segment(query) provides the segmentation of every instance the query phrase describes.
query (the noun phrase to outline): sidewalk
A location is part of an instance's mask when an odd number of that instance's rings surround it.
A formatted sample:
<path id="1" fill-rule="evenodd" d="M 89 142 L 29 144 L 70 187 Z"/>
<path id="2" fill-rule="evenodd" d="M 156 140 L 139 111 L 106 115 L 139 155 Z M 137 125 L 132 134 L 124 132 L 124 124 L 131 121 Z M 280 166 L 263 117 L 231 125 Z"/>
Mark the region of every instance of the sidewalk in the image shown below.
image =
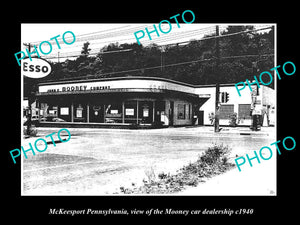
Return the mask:
<path id="1" fill-rule="evenodd" d="M 229 136 L 233 135 L 244 136 L 254 136 L 270 138 L 276 139 L 276 127 L 261 127 L 261 130 L 257 131 L 253 131 L 248 128 L 250 127 L 220 127 L 220 132 L 214 132 L 214 126 L 188 126 L 186 127 L 171 127 L 162 129 L 140 130 L 115 129 L 99 128 L 67 128 L 71 131 L 71 136 L 79 134 L 83 132 L 100 132 L 103 130 L 112 132 L 117 131 L 123 133 L 126 135 L 130 133 L 135 133 L 136 131 L 153 133 L 162 134 L 173 132 L 179 134 L 183 134 L 211 136 Z M 46 138 L 44 137 L 55 131 L 56 133 L 53 137 L 55 142 L 59 142 L 57 135 L 58 130 L 61 128 L 52 128 L 41 127 L 37 128 L 38 132 L 36 137 L 32 137 L 26 138 L 23 135 L 21 140 L 23 145 L 30 143 L 28 142 L 34 143 L 37 139 L 42 138 L 47 140 L 47 142 L 52 143 L 50 137 Z"/>

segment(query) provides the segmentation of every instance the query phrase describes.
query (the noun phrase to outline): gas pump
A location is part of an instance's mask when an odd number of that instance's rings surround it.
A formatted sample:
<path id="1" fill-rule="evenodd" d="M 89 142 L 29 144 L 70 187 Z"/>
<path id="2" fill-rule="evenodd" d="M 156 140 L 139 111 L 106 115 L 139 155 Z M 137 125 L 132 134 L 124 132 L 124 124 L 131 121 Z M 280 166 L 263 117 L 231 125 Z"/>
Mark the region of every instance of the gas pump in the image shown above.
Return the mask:
<path id="1" fill-rule="evenodd" d="M 251 107 L 251 113 L 250 111 L 251 117 L 251 124 L 250 129 L 256 131 L 260 130 L 261 128 L 262 107 L 262 100 L 261 95 L 259 95 L 258 89 L 257 85 L 253 85 L 251 95 L 252 100 Z"/>

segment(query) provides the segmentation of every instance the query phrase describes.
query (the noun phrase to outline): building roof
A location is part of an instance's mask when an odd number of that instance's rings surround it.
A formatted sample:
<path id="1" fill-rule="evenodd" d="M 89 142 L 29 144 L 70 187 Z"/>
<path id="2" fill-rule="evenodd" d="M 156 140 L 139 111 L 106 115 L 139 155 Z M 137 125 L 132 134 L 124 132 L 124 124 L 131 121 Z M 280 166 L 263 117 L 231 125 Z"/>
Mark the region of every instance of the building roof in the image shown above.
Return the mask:
<path id="1" fill-rule="evenodd" d="M 42 85 L 61 84 L 81 83 L 92 82 L 101 81 L 105 81 L 124 80 L 134 80 L 138 79 L 147 80 L 153 80 L 164 81 L 182 85 L 191 87 L 195 88 L 202 87 L 215 87 L 216 84 L 203 84 L 197 85 L 185 83 L 186 82 L 177 81 L 165 78 L 157 77 L 136 76 L 126 76 L 124 77 L 119 77 L 105 78 L 87 79 L 67 80 L 56 81 L 44 82 L 38 84 L 39 86 Z M 233 86 L 236 84 L 234 83 L 229 83 L 225 84 L 220 84 L 220 86 Z"/>
<path id="2" fill-rule="evenodd" d="M 46 85 L 59 84 L 63 84 L 82 83 L 91 82 L 102 81 L 106 81 L 123 80 L 138 80 L 136 79 L 143 80 L 153 80 L 164 81 L 173 83 L 187 86 L 191 87 L 195 87 L 195 85 L 190 84 L 182 82 L 164 78 L 156 77 L 135 76 L 134 76 L 128 76 L 124 77 L 118 77 L 106 78 L 88 79 L 70 80 L 61 81 L 47 82 L 40 83 L 37 85 Z"/>

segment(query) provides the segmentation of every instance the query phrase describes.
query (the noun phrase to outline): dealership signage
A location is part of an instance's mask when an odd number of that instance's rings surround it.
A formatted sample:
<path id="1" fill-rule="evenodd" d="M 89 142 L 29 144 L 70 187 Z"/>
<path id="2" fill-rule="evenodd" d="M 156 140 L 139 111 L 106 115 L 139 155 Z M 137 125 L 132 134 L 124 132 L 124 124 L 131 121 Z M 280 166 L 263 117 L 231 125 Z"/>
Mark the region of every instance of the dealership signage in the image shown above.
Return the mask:
<path id="1" fill-rule="evenodd" d="M 51 70 L 51 66 L 46 60 L 39 58 L 32 58 L 30 62 L 29 58 L 26 58 L 25 60 L 24 58 L 21 64 L 21 71 L 22 75 L 26 76 L 30 78 L 41 78 L 45 77 L 50 74 Z"/>
<path id="2" fill-rule="evenodd" d="M 165 90 L 173 90 L 190 93 L 194 93 L 194 88 L 182 85 L 164 81 L 152 80 L 133 79 L 131 80 L 126 80 L 104 81 L 85 82 L 77 83 L 59 84 L 41 85 L 39 87 L 39 92 L 42 93 L 54 94 L 63 93 L 67 93 L 90 92 L 109 92 L 114 91 L 123 92 L 127 91 L 131 89 L 143 89 L 143 90 L 147 89 L 150 91 L 155 92 Z"/>
<path id="3" fill-rule="evenodd" d="M 47 92 L 68 92 L 79 91 L 96 90 L 105 90 L 110 89 L 110 86 L 91 86 L 88 88 L 87 88 L 88 86 L 86 85 L 76 85 L 72 86 L 63 86 L 60 88 L 48 89 Z"/>

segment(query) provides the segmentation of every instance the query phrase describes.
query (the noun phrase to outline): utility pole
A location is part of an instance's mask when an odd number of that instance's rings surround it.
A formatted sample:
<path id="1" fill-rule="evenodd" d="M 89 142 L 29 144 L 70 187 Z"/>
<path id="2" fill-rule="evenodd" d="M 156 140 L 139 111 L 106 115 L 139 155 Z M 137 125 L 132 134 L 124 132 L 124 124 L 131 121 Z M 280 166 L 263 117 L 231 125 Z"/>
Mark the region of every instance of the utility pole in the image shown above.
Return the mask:
<path id="1" fill-rule="evenodd" d="M 24 46 L 28 47 L 28 51 L 31 52 L 31 46 L 34 46 L 29 43 L 23 43 Z"/>
<path id="2" fill-rule="evenodd" d="M 217 83 L 216 86 L 215 104 L 215 117 L 214 128 L 214 132 L 218 132 L 220 131 L 219 126 L 219 94 L 220 92 L 219 87 L 219 83 Z"/>
<path id="3" fill-rule="evenodd" d="M 219 84 L 219 74 L 220 76 L 219 69 L 220 54 L 219 43 L 219 37 L 218 39 L 219 33 L 219 27 L 220 26 L 216 25 L 216 39 L 215 37 L 216 45 L 216 70 L 215 68 L 216 74 L 216 86 L 215 103 L 215 119 L 214 128 L 214 132 L 218 132 L 220 131 L 219 126 L 219 107 L 220 109 L 219 100 L 220 89 Z"/>
<path id="4" fill-rule="evenodd" d="M 31 106 L 33 102 L 34 94 L 32 97 L 32 92 L 31 89 L 28 93 L 28 108 L 27 123 L 27 127 L 26 134 L 29 135 L 30 135 L 31 128 L 32 124 L 32 119 L 31 121 L 32 115 L 32 110 Z M 32 88 L 34 84 L 33 81 L 29 80 L 32 78 L 28 78 L 26 88 Z M 23 43 L 24 46 L 28 47 L 28 52 L 31 53 L 31 46 L 34 46 L 29 43 Z M 25 88 L 25 82 L 23 79 L 24 83 L 23 81 L 24 86 L 23 89 Z M 23 78 L 24 80 L 24 77 Z"/>
<path id="5" fill-rule="evenodd" d="M 164 65 L 164 60 L 163 53 L 165 52 L 165 48 L 163 45 L 161 48 L 161 72 L 162 72 L 164 68 L 163 69 Z"/>

